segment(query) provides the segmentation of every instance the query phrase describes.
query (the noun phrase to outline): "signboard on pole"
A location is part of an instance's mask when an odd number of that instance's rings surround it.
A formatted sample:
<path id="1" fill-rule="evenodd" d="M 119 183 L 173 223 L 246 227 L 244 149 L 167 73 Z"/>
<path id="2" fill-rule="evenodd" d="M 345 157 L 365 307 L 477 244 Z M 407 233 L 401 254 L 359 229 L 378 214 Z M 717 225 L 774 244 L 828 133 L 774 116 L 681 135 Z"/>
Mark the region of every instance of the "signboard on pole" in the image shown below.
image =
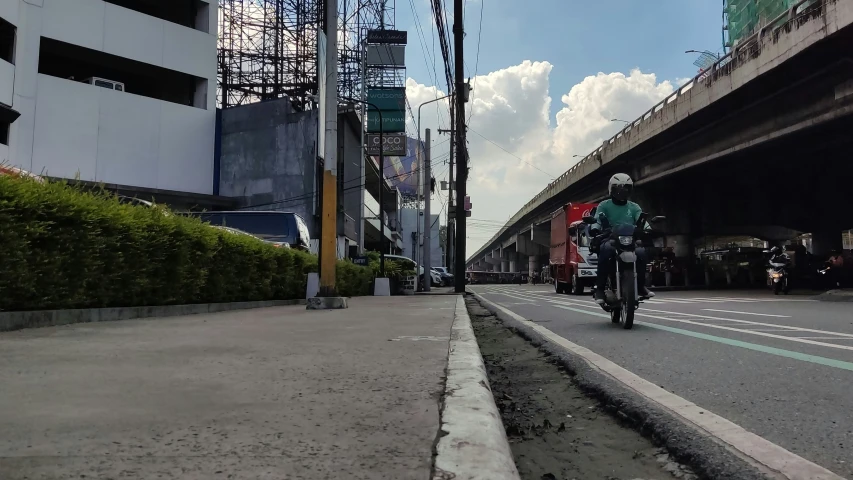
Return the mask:
<path id="1" fill-rule="evenodd" d="M 407 31 L 389 30 L 369 30 L 367 33 L 367 44 L 400 44 L 404 45 L 407 44 Z"/>
<path id="2" fill-rule="evenodd" d="M 405 46 L 397 45 L 368 45 L 366 62 L 368 66 L 405 67 Z"/>
<path id="3" fill-rule="evenodd" d="M 381 153 L 385 156 L 405 156 L 407 152 L 407 138 L 404 133 L 390 133 L 381 135 L 384 146 Z M 373 133 L 366 136 L 366 141 L 369 155 L 375 156 L 379 155 L 380 151 L 379 147 L 380 141 L 379 134 Z"/>
<path id="4" fill-rule="evenodd" d="M 402 111 L 406 109 L 406 92 L 405 87 L 374 87 L 367 90 L 367 102 L 375 106 L 380 110 L 384 111 L 389 110 L 395 110 Z"/>
<path id="5" fill-rule="evenodd" d="M 382 111 L 382 129 L 383 133 L 392 133 L 405 132 L 405 112 L 402 110 L 390 110 L 386 111 Z M 368 111 L 367 124 L 367 132 L 372 133 L 377 133 L 380 131 L 379 124 L 379 111 Z"/>

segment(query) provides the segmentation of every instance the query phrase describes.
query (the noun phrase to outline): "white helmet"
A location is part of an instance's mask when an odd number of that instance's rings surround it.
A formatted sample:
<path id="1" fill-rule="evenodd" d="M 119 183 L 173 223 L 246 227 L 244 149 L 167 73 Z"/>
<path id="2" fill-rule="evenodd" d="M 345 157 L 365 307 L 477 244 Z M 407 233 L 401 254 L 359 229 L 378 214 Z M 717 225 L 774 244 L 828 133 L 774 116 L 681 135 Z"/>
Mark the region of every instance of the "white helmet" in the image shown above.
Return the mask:
<path id="1" fill-rule="evenodd" d="M 628 200 L 633 190 L 633 181 L 627 174 L 621 173 L 617 173 L 610 178 L 608 186 L 608 193 L 610 197 L 618 202 L 624 202 Z"/>

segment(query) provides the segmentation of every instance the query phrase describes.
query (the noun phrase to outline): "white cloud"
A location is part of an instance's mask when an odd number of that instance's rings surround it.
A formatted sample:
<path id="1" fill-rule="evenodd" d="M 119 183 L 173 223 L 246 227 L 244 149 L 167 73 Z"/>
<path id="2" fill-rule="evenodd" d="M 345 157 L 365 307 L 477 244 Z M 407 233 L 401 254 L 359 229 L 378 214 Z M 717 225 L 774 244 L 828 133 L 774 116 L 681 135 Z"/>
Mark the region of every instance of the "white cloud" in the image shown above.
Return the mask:
<path id="1" fill-rule="evenodd" d="M 614 118 L 633 120 L 674 90 L 670 81 L 659 82 L 654 74 L 633 70 L 628 74 L 614 73 L 589 76 L 561 96 L 562 106 L 552 123 L 549 75 L 552 68 L 551 63 L 526 61 L 520 64 L 477 77 L 472 82 L 474 90 L 468 107 L 470 116 L 468 140 L 471 162 L 468 189 L 473 205 L 474 219 L 506 220 L 553 179 L 579 161 L 573 155 L 585 156 L 625 124 L 609 121 Z M 444 100 L 422 107 L 422 128 L 433 128 L 433 174 L 440 179 L 446 178 L 446 166 L 439 163 L 448 156 L 448 136 L 436 134 L 437 127 L 448 128 L 448 102 Z M 446 94 L 438 89 L 407 79 L 407 95 L 416 113 L 419 104 Z M 479 225 L 471 228 L 467 252 L 471 254 L 490 238 L 497 228 Z M 436 113 L 439 108 L 443 110 L 442 122 Z"/>

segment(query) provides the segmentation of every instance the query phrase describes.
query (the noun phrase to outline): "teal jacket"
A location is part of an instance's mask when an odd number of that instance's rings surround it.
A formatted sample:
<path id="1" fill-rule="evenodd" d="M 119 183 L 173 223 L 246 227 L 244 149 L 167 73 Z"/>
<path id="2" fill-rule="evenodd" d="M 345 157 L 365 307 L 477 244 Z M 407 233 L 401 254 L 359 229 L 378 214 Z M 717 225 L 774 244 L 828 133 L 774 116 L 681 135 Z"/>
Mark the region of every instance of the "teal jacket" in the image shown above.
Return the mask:
<path id="1" fill-rule="evenodd" d="M 606 224 L 611 228 L 620 225 L 636 225 L 639 218 L 642 213 L 641 207 L 636 203 L 629 201 L 624 205 L 618 205 L 609 199 L 600 203 L 597 207 L 595 217 L 597 221 L 595 228 L 603 230 L 601 218 L 603 217 L 607 219 Z M 650 230 L 650 225 L 646 222 L 644 226 L 644 230 Z"/>

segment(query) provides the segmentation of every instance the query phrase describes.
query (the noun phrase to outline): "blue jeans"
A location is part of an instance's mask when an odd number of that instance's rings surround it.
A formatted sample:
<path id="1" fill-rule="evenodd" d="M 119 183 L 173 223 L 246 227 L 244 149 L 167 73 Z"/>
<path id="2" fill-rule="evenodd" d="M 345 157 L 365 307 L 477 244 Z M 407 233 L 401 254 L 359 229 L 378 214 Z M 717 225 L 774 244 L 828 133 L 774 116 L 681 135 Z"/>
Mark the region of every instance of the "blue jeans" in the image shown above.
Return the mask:
<path id="1" fill-rule="evenodd" d="M 610 240 L 606 240 L 601 243 L 598 259 L 598 268 L 596 282 L 596 290 L 603 291 L 605 287 L 608 273 L 615 271 L 615 261 L 617 257 L 617 251 Z M 639 291 L 643 293 L 646 279 L 647 256 L 644 247 L 637 247 L 635 251 L 636 257 L 637 285 Z"/>

